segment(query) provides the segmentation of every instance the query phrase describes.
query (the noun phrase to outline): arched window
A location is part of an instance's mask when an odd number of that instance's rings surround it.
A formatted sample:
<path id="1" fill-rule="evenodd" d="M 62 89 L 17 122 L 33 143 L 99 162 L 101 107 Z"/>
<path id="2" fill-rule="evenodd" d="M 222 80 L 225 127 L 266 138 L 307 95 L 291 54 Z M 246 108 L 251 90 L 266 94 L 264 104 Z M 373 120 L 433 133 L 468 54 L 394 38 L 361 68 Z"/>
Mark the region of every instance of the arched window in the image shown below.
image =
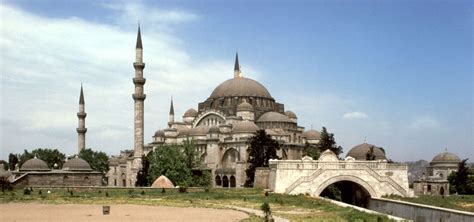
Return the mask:
<path id="1" fill-rule="evenodd" d="M 229 187 L 229 181 L 227 176 L 224 176 L 222 180 L 223 184 L 223 187 Z"/>
<path id="2" fill-rule="evenodd" d="M 215 178 L 215 185 L 218 186 L 222 186 L 222 183 L 221 178 L 218 174 Z"/>
<path id="3" fill-rule="evenodd" d="M 240 159 L 239 157 L 239 153 L 236 149 L 232 148 L 229 148 L 224 154 L 222 158 L 222 164 L 224 168 L 233 168 L 236 162 Z"/>

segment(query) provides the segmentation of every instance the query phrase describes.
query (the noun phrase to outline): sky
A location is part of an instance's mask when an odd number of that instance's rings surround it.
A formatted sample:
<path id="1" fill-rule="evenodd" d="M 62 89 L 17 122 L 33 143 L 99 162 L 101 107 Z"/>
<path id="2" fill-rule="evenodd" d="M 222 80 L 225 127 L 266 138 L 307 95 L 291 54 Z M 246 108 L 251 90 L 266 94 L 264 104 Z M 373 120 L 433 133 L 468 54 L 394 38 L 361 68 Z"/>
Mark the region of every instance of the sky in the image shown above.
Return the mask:
<path id="1" fill-rule="evenodd" d="M 397 161 L 429 160 L 446 149 L 462 158 L 474 158 L 473 2 L 459 0 L 427 1 L 421 0 L 299 1 L 218 1 L 214 0 L 184 1 L 94 1 L 2 0 L 0 4 L 0 159 L 7 159 L 9 153 L 20 153 L 37 148 L 56 148 L 70 156 L 77 152 L 77 116 L 80 87 L 82 82 L 86 104 L 86 146 L 112 155 L 133 147 L 133 65 L 138 21 L 141 26 L 145 66 L 145 142 L 151 142 L 154 131 L 166 128 L 170 101 L 173 96 L 175 112 L 178 121 L 186 110 L 207 99 L 217 85 L 233 76 L 234 55 L 238 50 L 243 76 L 257 80 L 265 86 L 277 102 L 285 104 L 285 109 L 296 113 L 299 125 L 319 130 L 324 126 L 335 135 L 336 142 L 343 147 L 344 152 L 365 141 L 386 149 L 388 158 Z"/>

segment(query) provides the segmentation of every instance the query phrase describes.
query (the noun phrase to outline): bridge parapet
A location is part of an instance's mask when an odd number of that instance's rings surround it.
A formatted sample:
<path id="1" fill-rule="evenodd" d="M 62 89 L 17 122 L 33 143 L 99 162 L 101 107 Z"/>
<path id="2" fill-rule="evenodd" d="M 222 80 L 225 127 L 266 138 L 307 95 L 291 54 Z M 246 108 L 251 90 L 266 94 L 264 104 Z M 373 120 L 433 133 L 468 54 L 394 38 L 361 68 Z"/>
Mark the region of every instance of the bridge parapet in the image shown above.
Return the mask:
<path id="1" fill-rule="evenodd" d="M 370 192 L 372 196 L 379 197 L 383 195 L 394 194 L 405 196 L 410 194 L 408 186 L 408 167 L 404 164 L 388 163 L 385 161 L 361 161 L 351 160 L 345 161 L 341 160 L 325 161 L 302 159 L 304 160 L 270 160 L 270 166 L 275 172 L 275 178 L 273 187 L 275 192 L 280 193 L 296 194 L 301 193 L 308 193 L 312 195 L 319 195 L 329 182 L 336 182 L 339 180 L 347 180 L 358 183 Z"/>

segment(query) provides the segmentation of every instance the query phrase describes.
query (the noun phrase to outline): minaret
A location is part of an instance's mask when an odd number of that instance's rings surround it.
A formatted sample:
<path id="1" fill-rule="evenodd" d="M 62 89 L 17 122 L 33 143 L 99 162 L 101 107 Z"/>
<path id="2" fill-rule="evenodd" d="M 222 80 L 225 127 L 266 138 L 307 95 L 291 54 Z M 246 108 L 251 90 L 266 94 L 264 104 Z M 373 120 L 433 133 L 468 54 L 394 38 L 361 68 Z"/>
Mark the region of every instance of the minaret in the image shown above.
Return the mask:
<path id="1" fill-rule="evenodd" d="M 236 53 L 235 63 L 234 68 L 234 78 L 237 78 L 242 77 L 240 67 L 238 56 L 238 53 Z"/>
<path id="2" fill-rule="evenodd" d="M 171 101 L 169 115 L 169 119 L 168 126 L 171 127 L 174 122 L 174 111 L 173 100 L 171 97 Z"/>
<path id="3" fill-rule="evenodd" d="M 143 70 L 145 66 L 145 63 L 143 63 L 143 52 L 140 27 L 139 25 L 138 30 L 136 46 L 136 60 L 133 64 L 135 71 L 135 78 L 133 78 L 133 82 L 135 86 L 135 92 L 132 96 L 134 103 L 134 155 L 135 159 L 133 167 L 137 169 L 141 168 L 141 158 L 143 154 L 144 144 L 144 101 L 146 97 L 144 93 L 144 85 L 146 80 L 143 76 Z"/>
<path id="4" fill-rule="evenodd" d="M 78 128 L 76 128 L 76 130 L 78 134 L 78 152 L 79 154 L 81 150 L 85 149 L 85 135 L 87 131 L 87 128 L 85 128 L 85 119 L 87 114 L 85 112 L 85 103 L 84 101 L 83 88 L 81 83 L 80 97 L 79 100 L 79 112 L 77 113 L 78 121 Z"/>

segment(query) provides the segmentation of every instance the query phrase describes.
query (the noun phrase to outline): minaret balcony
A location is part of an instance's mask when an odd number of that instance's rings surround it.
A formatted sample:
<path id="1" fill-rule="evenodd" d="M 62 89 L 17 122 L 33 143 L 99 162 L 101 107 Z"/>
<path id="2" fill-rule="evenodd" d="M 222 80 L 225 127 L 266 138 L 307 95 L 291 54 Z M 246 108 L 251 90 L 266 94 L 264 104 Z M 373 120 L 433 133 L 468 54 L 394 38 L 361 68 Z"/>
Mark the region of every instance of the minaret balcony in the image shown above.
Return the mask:
<path id="1" fill-rule="evenodd" d="M 134 62 L 133 65 L 136 70 L 137 68 L 140 69 L 144 69 L 145 65 L 145 63 L 141 62 Z"/>
<path id="2" fill-rule="evenodd" d="M 144 85 L 146 81 L 146 78 L 133 78 L 133 83 L 139 85 Z"/>
<path id="3" fill-rule="evenodd" d="M 135 94 L 133 94 L 132 97 L 134 100 L 145 100 L 146 96 L 146 94 L 139 95 Z"/>
<path id="4" fill-rule="evenodd" d="M 76 128 L 76 131 L 79 133 L 86 133 L 87 132 L 87 128 Z"/>
<path id="5" fill-rule="evenodd" d="M 85 118 L 87 115 L 87 113 L 83 112 L 78 112 L 77 115 L 78 118 Z"/>

